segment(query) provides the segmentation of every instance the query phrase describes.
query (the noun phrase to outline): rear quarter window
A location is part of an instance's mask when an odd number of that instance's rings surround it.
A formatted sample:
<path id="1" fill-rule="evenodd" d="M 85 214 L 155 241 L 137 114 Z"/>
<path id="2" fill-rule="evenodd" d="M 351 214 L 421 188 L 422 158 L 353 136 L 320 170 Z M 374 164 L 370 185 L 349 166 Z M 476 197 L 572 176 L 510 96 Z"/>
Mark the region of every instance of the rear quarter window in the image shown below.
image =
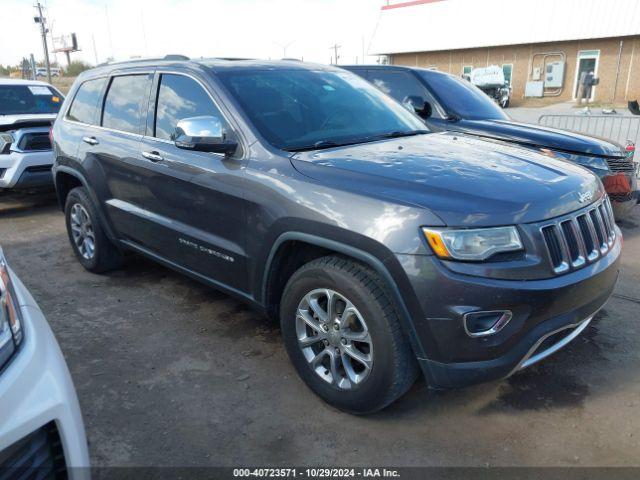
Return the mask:
<path id="1" fill-rule="evenodd" d="M 79 88 L 75 96 L 67 114 L 67 119 L 87 124 L 97 124 L 100 100 L 103 89 L 107 79 L 105 78 L 98 78 L 100 79 L 89 80 L 83 83 Z"/>

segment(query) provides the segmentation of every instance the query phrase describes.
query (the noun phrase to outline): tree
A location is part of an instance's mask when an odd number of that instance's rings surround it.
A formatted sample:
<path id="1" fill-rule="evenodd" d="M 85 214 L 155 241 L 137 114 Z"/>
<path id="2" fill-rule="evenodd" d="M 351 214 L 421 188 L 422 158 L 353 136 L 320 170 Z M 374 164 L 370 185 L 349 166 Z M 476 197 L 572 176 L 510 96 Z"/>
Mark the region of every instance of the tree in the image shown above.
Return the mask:
<path id="1" fill-rule="evenodd" d="M 65 72 L 67 76 L 71 76 L 73 77 L 77 76 L 84 71 L 93 67 L 86 62 L 80 61 L 73 61 L 67 68 Z"/>

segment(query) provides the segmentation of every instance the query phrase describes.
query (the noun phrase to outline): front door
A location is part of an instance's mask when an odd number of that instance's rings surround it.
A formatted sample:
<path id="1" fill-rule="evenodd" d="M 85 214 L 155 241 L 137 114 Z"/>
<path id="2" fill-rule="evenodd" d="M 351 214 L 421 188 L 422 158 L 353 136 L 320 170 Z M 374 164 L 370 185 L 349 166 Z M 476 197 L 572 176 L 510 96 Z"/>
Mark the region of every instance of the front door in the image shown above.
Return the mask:
<path id="1" fill-rule="evenodd" d="M 174 73 L 159 73 L 156 77 L 150 108 L 151 113 L 147 134 L 142 140 L 140 153 L 146 164 L 146 172 L 139 187 L 147 193 L 145 201 L 134 214 L 143 219 L 146 228 L 138 234 L 136 241 L 149 250 L 176 264 L 225 287 L 240 292 L 247 292 L 247 271 L 245 247 L 245 213 L 243 196 L 244 166 L 241 150 L 229 157 L 220 154 L 185 150 L 175 146 L 173 136 L 178 122 L 182 119 L 201 116 L 217 116 L 224 124 L 229 136 L 235 135 L 211 96 L 199 81 L 190 76 Z"/>
<path id="2" fill-rule="evenodd" d="M 599 51 L 582 51 L 578 54 L 576 76 L 574 85 L 573 98 L 577 100 L 580 90 L 580 83 L 583 76 L 591 72 L 597 77 L 597 70 L 599 54 Z M 590 100 L 593 100 L 595 95 L 595 88 L 592 88 Z"/>

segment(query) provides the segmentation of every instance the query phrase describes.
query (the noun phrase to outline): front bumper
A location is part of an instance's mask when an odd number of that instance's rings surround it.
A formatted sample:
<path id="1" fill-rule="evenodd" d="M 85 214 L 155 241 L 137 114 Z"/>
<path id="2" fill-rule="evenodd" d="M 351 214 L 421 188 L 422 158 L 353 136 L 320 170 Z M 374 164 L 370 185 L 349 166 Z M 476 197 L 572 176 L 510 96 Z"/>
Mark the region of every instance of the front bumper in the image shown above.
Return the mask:
<path id="1" fill-rule="evenodd" d="M 0 155 L 0 189 L 7 189 L 32 188 L 53 186 L 53 180 L 51 169 L 53 162 L 53 153 L 50 149 L 45 151 L 30 151 L 26 152 L 18 151 L 12 151 L 8 154 L 4 154 Z"/>
<path id="2" fill-rule="evenodd" d="M 523 366 L 527 366 L 553 352 L 555 343 L 562 342 L 575 331 L 586 327 L 585 323 L 608 301 L 618 277 L 622 237 L 619 233 L 609 253 L 598 261 L 579 270 L 549 279 L 522 281 L 490 279 L 455 273 L 446 268 L 434 256 L 401 255 L 397 256 L 414 290 L 422 315 L 413 317 L 413 329 L 426 358 L 417 358 L 431 388 L 455 388 L 506 377 Z M 466 312 L 510 310 L 514 315 L 503 329 L 493 335 L 475 338 L 470 337 L 465 331 L 462 318 Z"/>
<path id="3" fill-rule="evenodd" d="M 0 459 L 4 459 L 12 450 L 44 431 L 49 432 L 54 426 L 59 438 L 64 456 L 64 463 L 71 478 L 76 479 L 89 478 L 89 459 L 84 427 L 76 394 L 66 363 L 55 338 L 46 320 L 34 300 L 21 282 L 13 274 L 12 279 L 23 318 L 24 340 L 19 350 L 6 368 L 0 375 L 0 453 Z M 7 465 L 0 465 L 1 469 Z"/>

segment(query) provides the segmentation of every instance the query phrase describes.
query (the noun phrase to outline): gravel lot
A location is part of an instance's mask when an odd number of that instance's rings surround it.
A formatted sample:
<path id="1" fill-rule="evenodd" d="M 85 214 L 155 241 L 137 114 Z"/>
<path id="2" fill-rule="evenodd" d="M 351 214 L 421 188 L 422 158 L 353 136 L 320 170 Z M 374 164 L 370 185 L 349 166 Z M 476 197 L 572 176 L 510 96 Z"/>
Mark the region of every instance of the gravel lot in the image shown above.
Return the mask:
<path id="1" fill-rule="evenodd" d="M 363 465 L 419 466 L 552 465 L 640 465 L 640 342 L 638 322 L 640 307 L 640 206 L 622 226 L 624 233 L 623 274 L 613 297 L 589 329 L 566 349 L 539 365 L 503 381 L 457 391 L 432 393 L 421 379 L 404 398 L 381 413 L 367 417 L 353 417 L 330 408 L 311 393 L 297 377 L 284 352 L 278 327 L 237 301 L 146 260 L 134 257 L 123 270 L 100 276 L 87 273 L 74 258 L 65 233 L 63 218 L 52 195 L 0 196 L 0 240 L 11 265 L 41 305 L 64 351 L 78 392 L 86 424 L 92 463 L 96 466 L 126 466 Z"/>

